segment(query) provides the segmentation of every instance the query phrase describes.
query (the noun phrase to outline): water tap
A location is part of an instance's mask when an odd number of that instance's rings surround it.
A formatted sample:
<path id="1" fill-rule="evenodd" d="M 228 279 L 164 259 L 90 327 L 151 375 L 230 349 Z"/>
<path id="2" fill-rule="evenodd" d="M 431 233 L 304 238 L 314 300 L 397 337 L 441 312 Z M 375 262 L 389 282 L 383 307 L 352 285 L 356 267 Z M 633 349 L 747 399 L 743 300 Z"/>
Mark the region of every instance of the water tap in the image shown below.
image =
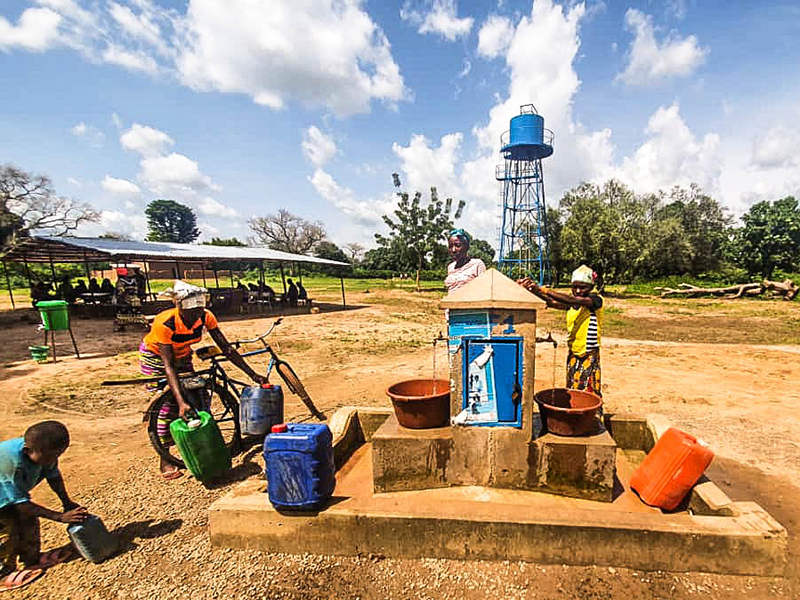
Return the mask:
<path id="1" fill-rule="evenodd" d="M 548 336 L 545 338 L 536 337 L 536 341 L 537 343 L 541 342 L 546 343 L 552 343 L 555 349 L 556 347 L 557 349 L 557 341 L 553 339 L 552 334 L 552 332 L 548 332 Z"/>
<path id="2" fill-rule="evenodd" d="M 437 337 L 433 338 L 432 342 L 435 348 L 437 342 L 442 341 L 447 341 L 447 338 L 443 335 L 441 331 L 439 331 Z"/>

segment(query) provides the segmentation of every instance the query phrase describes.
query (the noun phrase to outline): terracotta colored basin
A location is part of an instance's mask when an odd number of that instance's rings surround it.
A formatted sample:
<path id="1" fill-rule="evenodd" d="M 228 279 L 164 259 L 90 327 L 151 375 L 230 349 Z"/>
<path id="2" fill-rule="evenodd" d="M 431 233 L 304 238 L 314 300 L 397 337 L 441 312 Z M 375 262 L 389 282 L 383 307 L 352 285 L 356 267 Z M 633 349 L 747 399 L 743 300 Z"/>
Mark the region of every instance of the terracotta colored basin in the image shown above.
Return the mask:
<path id="1" fill-rule="evenodd" d="M 450 414 L 450 383 L 446 380 L 419 379 L 403 381 L 390 386 L 387 390 L 387 395 L 391 398 L 398 421 L 401 426 L 413 429 L 423 429 L 441 427 L 447 424 Z"/>
<path id="2" fill-rule="evenodd" d="M 539 406 L 543 424 L 550 433 L 566 436 L 578 436 L 593 433 L 598 429 L 598 421 L 596 414 L 602 405 L 602 400 L 599 396 L 586 391 L 561 388 L 541 390 L 534 397 Z"/>

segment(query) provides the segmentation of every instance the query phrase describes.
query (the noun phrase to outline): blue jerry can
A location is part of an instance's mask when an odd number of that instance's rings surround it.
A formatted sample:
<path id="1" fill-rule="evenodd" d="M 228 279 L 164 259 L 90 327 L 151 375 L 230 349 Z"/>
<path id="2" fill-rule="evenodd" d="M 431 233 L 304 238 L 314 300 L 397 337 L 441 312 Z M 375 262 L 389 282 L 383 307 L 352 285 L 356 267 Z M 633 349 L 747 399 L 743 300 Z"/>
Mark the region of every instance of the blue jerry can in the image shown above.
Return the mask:
<path id="1" fill-rule="evenodd" d="M 283 422 L 284 400 L 283 392 L 280 385 L 265 384 L 245 387 L 240 398 L 239 422 L 242 434 L 259 436 L 269 433 L 272 426 Z"/>
<path id="2" fill-rule="evenodd" d="M 101 519 L 94 515 L 89 515 L 87 519 L 82 523 L 70 525 L 67 530 L 69 536 L 81 556 L 85 559 L 95 563 L 100 563 L 116 551 L 118 547 L 118 541 L 107 529 Z"/>
<path id="3" fill-rule="evenodd" d="M 264 454 L 270 502 L 278 509 L 295 510 L 313 510 L 321 508 L 330 498 L 335 486 L 335 470 L 332 445 L 332 434 L 326 424 L 294 424 L 290 423 L 274 426 L 264 443 Z"/>

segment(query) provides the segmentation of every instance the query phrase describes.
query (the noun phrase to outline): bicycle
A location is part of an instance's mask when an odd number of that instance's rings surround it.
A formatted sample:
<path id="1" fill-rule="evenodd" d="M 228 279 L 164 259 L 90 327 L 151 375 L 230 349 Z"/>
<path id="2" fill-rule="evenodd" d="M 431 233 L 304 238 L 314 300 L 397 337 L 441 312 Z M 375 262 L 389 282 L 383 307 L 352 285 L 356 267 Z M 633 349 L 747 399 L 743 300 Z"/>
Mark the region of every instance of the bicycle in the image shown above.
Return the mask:
<path id="1" fill-rule="evenodd" d="M 216 422 L 232 455 L 236 454 L 242 449 L 244 439 L 241 433 L 239 422 L 239 399 L 244 388 L 251 384 L 230 377 L 221 364 L 228 359 L 217 346 L 206 346 L 196 350 L 195 354 L 202 360 L 211 362 L 211 366 L 203 370 L 178 374 L 184 397 L 193 409 L 207 411 Z M 168 462 L 180 468 L 185 465 L 171 439 L 164 441 L 158 435 L 159 415 L 166 402 L 175 407 L 176 402 L 165 376 L 124 380 L 103 381 L 102 385 L 127 385 L 147 383 L 157 383 L 160 391 L 146 409 L 142 420 L 146 425 L 150 441 L 157 453 Z M 264 334 L 252 339 L 231 342 L 231 346 L 237 349 L 246 344 L 261 343 L 265 347 L 240 354 L 244 358 L 269 353 L 270 357 L 266 372 L 267 381 L 274 368 L 290 391 L 301 400 L 315 418 L 323 422 L 327 416 L 316 408 L 302 383 L 289 363 L 279 357 L 266 339 L 283 320 L 279 317 Z M 255 438 L 264 436 L 251 436 Z"/>

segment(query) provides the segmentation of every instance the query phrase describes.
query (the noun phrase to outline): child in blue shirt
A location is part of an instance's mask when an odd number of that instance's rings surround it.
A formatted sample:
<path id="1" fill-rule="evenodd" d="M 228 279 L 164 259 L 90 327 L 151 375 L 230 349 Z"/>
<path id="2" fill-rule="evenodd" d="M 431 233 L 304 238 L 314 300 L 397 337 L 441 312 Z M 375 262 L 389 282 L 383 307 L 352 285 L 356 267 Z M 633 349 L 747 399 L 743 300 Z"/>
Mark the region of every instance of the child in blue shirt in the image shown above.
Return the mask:
<path id="1" fill-rule="evenodd" d="M 66 450 L 69 444 L 69 433 L 64 425 L 56 421 L 45 421 L 29 427 L 23 437 L 0 442 L 0 573 L 12 572 L 0 584 L 0 590 L 21 587 L 41 575 L 44 569 L 70 558 L 70 550 L 56 550 L 41 554 L 39 517 L 65 523 L 79 523 L 84 521 L 88 514 L 87 510 L 71 500 L 66 490 L 58 465 L 58 459 Z M 52 510 L 31 501 L 30 491 L 45 478 L 49 485 L 62 502 L 63 511 Z M 18 556 L 23 566 L 21 570 L 15 571 Z"/>

